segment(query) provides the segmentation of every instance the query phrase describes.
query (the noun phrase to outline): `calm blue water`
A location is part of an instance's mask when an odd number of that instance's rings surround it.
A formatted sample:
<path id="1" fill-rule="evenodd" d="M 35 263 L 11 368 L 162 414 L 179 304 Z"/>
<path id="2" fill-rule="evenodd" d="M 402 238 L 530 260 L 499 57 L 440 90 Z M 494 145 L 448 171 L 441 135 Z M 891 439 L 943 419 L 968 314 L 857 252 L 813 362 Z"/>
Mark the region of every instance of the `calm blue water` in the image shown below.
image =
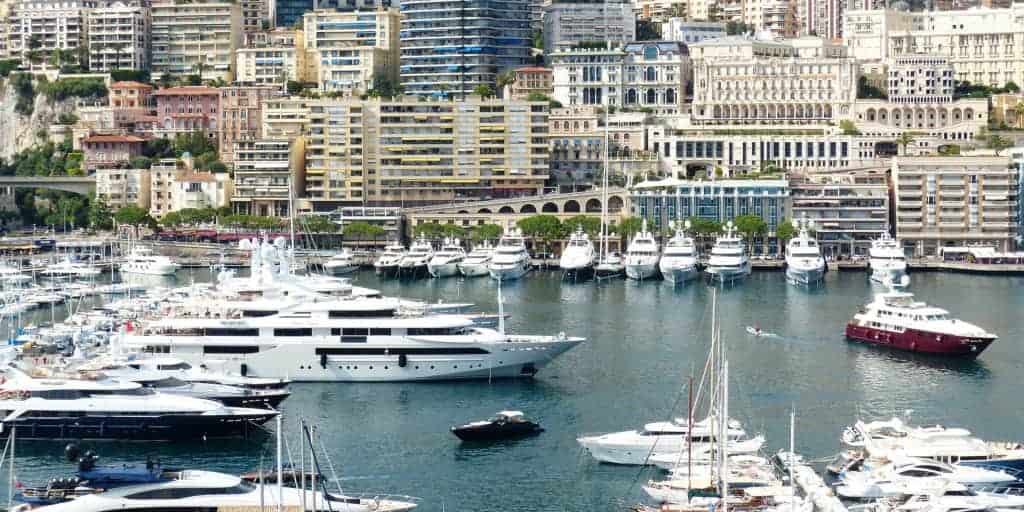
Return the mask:
<path id="1" fill-rule="evenodd" d="M 686 377 L 698 373 L 706 358 L 711 318 L 711 290 L 703 284 L 674 288 L 663 282 L 564 283 L 557 274 L 540 272 L 503 287 L 509 331 L 520 333 L 565 333 L 587 337 L 590 341 L 557 359 L 533 380 L 419 384 L 296 384 L 284 408 L 287 436 L 296 444 L 299 418 L 314 422 L 347 492 L 380 491 L 422 497 L 422 511 L 532 510 L 620 510 L 641 500 L 640 485 L 653 475 L 649 470 L 595 464 L 574 442 L 578 434 L 630 429 L 652 421 L 686 414 Z M 915 273 L 911 290 L 920 297 L 999 334 L 1001 338 L 977 361 L 948 361 L 849 344 L 841 337 L 844 324 L 858 307 L 869 300 L 873 290 L 863 273 L 830 272 L 824 287 L 809 291 L 786 284 L 783 273 L 755 273 L 746 283 L 719 291 L 719 304 L 732 375 L 731 414 L 745 421 L 748 431 L 766 433 L 772 451 L 787 445 L 789 408 L 797 408 L 797 450 L 810 457 L 823 457 L 836 452 L 839 432 L 859 414 L 869 418 L 912 410 L 916 422 L 965 426 L 986 437 L 1024 439 L 1024 414 L 1021 410 L 1022 329 L 1019 314 L 1024 298 L 1022 278 Z M 95 445 L 107 462 L 158 456 L 167 464 L 238 472 L 273 463 L 273 440 L 183 445 L 115 443 Z M 482 311 L 496 311 L 496 284 L 487 278 L 380 282 L 368 271 L 357 275 L 357 284 L 416 299 L 475 302 Z M 548 430 L 538 437 L 486 447 L 465 447 L 447 430 L 454 424 L 485 417 L 506 408 L 522 409 Z M 61 445 L 20 443 L 19 476 L 24 481 L 39 481 L 61 470 Z M 745 334 L 745 326 L 757 324 L 779 338 L 756 338 Z"/>

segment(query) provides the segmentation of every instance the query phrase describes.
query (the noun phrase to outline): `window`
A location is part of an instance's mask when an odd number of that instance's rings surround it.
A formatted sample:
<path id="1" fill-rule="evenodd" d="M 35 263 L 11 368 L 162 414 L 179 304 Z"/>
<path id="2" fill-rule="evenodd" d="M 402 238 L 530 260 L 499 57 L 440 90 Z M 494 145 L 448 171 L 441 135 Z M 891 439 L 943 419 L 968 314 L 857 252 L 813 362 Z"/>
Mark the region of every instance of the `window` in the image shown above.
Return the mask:
<path id="1" fill-rule="evenodd" d="M 274 332 L 274 336 L 312 336 L 312 328 L 275 328 L 273 332 Z"/>
<path id="2" fill-rule="evenodd" d="M 203 354 L 240 354 L 259 353 L 259 347 L 254 345 L 253 346 L 231 345 L 205 345 L 203 348 Z"/>

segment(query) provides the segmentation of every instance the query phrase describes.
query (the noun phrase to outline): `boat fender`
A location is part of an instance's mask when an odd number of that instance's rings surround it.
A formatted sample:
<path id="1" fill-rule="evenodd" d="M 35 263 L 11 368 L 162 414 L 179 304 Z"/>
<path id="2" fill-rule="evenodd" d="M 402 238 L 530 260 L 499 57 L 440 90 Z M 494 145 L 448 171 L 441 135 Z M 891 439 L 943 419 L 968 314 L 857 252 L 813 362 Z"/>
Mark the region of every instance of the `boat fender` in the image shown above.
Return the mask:
<path id="1" fill-rule="evenodd" d="M 322 353 L 320 357 L 320 364 L 323 369 L 327 369 L 327 355 L 326 353 Z"/>
<path id="2" fill-rule="evenodd" d="M 404 353 L 400 353 L 398 359 L 398 366 L 402 368 L 406 367 L 407 365 L 407 355 Z"/>
<path id="3" fill-rule="evenodd" d="M 246 363 L 242 363 L 240 366 L 240 373 L 243 377 L 247 376 L 248 368 Z"/>

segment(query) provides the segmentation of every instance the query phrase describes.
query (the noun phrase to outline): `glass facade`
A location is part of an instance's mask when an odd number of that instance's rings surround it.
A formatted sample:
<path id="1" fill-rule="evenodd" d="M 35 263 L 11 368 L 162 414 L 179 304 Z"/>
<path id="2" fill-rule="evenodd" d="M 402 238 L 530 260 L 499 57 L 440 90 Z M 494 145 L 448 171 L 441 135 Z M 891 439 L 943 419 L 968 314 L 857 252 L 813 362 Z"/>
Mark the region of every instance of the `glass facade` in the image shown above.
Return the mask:
<path id="1" fill-rule="evenodd" d="M 669 222 L 697 217 L 724 223 L 738 216 L 753 215 L 760 217 L 768 224 L 769 231 L 773 231 L 787 216 L 787 204 L 789 196 L 788 183 L 784 180 L 726 180 L 722 181 L 706 181 L 678 182 L 659 187 L 646 188 L 636 187 L 632 193 L 633 214 L 645 218 L 658 229 L 667 229 Z"/>
<path id="2" fill-rule="evenodd" d="M 401 2 L 401 78 L 406 94 L 442 97 L 452 95 L 458 98 L 468 95 L 479 85 L 495 86 L 497 74 L 504 70 L 529 64 L 531 40 L 528 0 L 409 0 Z"/>

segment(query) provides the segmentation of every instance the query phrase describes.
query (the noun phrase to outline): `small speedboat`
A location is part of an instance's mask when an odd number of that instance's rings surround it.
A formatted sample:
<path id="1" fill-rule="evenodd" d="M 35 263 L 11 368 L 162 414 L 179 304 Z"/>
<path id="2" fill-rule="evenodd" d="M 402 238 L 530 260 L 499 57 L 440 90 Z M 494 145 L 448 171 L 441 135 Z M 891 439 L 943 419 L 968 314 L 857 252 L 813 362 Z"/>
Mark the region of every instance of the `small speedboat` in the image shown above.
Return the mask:
<path id="1" fill-rule="evenodd" d="M 452 427 L 452 432 L 463 441 L 488 441 L 522 437 L 538 434 L 543 431 L 539 424 L 524 419 L 521 411 L 500 411 L 491 420 L 473 422 L 460 426 Z"/>

